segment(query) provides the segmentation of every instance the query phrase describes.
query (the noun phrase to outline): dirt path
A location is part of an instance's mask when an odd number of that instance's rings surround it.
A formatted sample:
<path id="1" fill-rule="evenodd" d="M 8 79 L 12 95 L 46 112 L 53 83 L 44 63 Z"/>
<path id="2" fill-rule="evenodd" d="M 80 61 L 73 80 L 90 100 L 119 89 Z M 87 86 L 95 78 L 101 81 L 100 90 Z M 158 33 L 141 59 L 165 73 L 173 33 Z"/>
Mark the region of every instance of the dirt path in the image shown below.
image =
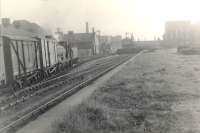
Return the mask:
<path id="1" fill-rule="evenodd" d="M 37 119 L 31 122 L 27 125 L 21 129 L 16 132 L 18 133 L 48 133 L 50 132 L 52 123 L 54 123 L 57 119 L 61 119 L 67 111 L 68 110 L 74 106 L 81 103 L 84 99 L 88 98 L 93 92 L 109 79 L 116 73 L 124 67 L 126 63 L 127 63 L 134 59 L 133 57 L 132 59 L 126 62 L 115 69 L 111 71 L 107 74 L 103 76 L 96 81 L 91 85 L 85 88 L 84 88 L 75 94 L 71 96 L 65 100 L 64 101 L 37 118 Z"/>

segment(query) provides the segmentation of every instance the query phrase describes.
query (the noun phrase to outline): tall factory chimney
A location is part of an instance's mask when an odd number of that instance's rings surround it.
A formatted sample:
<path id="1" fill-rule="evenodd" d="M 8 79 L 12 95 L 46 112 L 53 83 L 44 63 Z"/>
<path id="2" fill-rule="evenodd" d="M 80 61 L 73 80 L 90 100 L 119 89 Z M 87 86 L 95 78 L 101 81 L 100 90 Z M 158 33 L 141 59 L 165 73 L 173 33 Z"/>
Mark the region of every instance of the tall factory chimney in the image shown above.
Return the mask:
<path id="1" fill-rule="evenodd" d="M 93 26 L 92 31 L 94 34 L 95 32 L 95 28 Z"/>
<path id="2" fill-rule="evenodd" d="M 89 33 L 89 25 L 87 21 L 86 24 L 86 33 Z"/>

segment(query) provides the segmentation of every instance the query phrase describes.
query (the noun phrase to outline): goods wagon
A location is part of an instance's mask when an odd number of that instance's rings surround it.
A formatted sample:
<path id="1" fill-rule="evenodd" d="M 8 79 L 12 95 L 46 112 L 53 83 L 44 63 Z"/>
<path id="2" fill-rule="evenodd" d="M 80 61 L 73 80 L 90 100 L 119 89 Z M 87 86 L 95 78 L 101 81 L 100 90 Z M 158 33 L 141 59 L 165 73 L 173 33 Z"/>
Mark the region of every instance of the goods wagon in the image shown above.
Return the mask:
<path id="1" fill-rule="evenodd" d="M 43 38 L 39 38 L 16 36 L 12 36 L 8 35 L 2 37 L 2 42 L 0 46 L 0 51 L 1 49 L 0 56 L 1 62 L 2 62 L 0 66 L 0 80 L 4 81 L 7 85 L 11 85 L 11 86 L 14 90 L 18 89 L 37 83 L 62 71 L 67 70 L 72 67 L 78 62 L 78 58 L 74 57 L 72 48 L 65 42 L 58 42 L 50 36 L 47 36 Z M 58 51 L 57 46 L 61 44 L 61 45 L 64 49 L 64 60 L 60 61 L 58 57 Z"/>
<path id="2" fill-rule="evenodd" d="M 48 67 L 56 64 L 57 62 L 57 53 L 56 44 L 57 46 L 56 40 L 52 38 L 49 36 L 48 35 L 45 39 L 41 38 L 38 38 L 39 43 L 41 43 L 41 47 L 42 51 L 41 51 L 42 53 L 43 67 Z"/>
<path id="3" fill-rule="evenodd" d="M 36 38 L 13 36 L 4 36 L 3 39 L 3 44 L 4 58 L 5 72 L 6 78 L 5 76 L 6 83 L 12 83 L 15 81 L 20 80 L 26 77 L 27 79 L 27 76 L 42 68 L 43 68 L 42 59 L 40 54 L 41 48 L 40 44 L 39 46 L 39 42 Z M 21 84 L 22 86 L 23 81 L 20 82 L 22 82 Z"/>
<path id="4" fill-rule="evenodd" d="M 2 68 L 6 68 L 2 71 L 5 71 L 5 82 L 8 84 L 14 84 L 15 88 L 20 88 L 31 84 L 35 82 L 37 82 L 46 76 L 47 76 L 47 72 L 49 72 L 50 67 L 51 67 L 57 64 L 56 42 L 55 40 L 49 37 L 41 38 L 37 38 L 17 36 L 8 36 L 8 35 L 2 37 L 2 44 L 3 56 L 4 62 Z"/>

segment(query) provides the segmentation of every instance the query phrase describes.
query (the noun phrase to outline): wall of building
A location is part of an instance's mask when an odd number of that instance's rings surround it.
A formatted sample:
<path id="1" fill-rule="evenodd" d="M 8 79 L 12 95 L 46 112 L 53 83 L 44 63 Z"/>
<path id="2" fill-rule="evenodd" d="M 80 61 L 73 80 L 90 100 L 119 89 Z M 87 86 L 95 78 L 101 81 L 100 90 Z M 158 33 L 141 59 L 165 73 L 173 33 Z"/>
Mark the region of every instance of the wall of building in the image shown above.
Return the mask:
<path id="1" fill-rule="evenodd" d="M 95 33 L 93 40 L 94 38 L 94 44 L 95 50 L 95 54 L 100 54 L 100 46 L 99 35 L 98 37 Z"/>
<path id="2" fill-rule="evenodd" d="M 171 22 L 167 22 L 165 26 L 165 32 L 163 36 L 163 38 L 165 45 L 177 46 L 184 45 L 189 45 L 191 46 L 196 45 L 200 45 L 200 24 L 196 23 L 197 24 L 193 24 L 189 21 L 173 21 Z"/>
<path id="3" fill-rule="evenodd" d="M 200 23 L 197 23 L 192 25 L 193 37 L 193 45 L 199 45 L 200 47 Z"/>

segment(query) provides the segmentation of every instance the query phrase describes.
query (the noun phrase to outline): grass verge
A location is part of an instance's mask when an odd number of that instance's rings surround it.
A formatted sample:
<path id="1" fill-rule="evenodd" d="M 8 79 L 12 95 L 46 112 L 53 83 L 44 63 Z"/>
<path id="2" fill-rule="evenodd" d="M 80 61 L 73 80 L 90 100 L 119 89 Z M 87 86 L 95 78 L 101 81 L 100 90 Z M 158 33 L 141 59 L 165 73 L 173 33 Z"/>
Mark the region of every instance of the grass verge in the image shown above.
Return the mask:
<path id="1" fill-rule="evenodd" d="M 178 100 L 182 95 L 180 96 L 172 91 L 166 80 L 161 78 L 160 75 L 164 75 L 167 74 L 167 69 L 161 67 L 156 68 L 150 64 L 150 60 L 143 60 L 145 61 L 138 60 L 135 64 L 131 63 L 122 71 L 117 74 L 98 90 L 94 92 L 94 94 L 84 102 L 68 111 L 62 120 L 55 121 L 52 125 L 52 133 L 166 133 L 170 132 L 170 128 L 173 127 L 173 123 L 176 116 L 172 113 L 171 108 L 172 103 Z M 149 65 L 144 65 L 144 62 L 148 64 Z"/>

